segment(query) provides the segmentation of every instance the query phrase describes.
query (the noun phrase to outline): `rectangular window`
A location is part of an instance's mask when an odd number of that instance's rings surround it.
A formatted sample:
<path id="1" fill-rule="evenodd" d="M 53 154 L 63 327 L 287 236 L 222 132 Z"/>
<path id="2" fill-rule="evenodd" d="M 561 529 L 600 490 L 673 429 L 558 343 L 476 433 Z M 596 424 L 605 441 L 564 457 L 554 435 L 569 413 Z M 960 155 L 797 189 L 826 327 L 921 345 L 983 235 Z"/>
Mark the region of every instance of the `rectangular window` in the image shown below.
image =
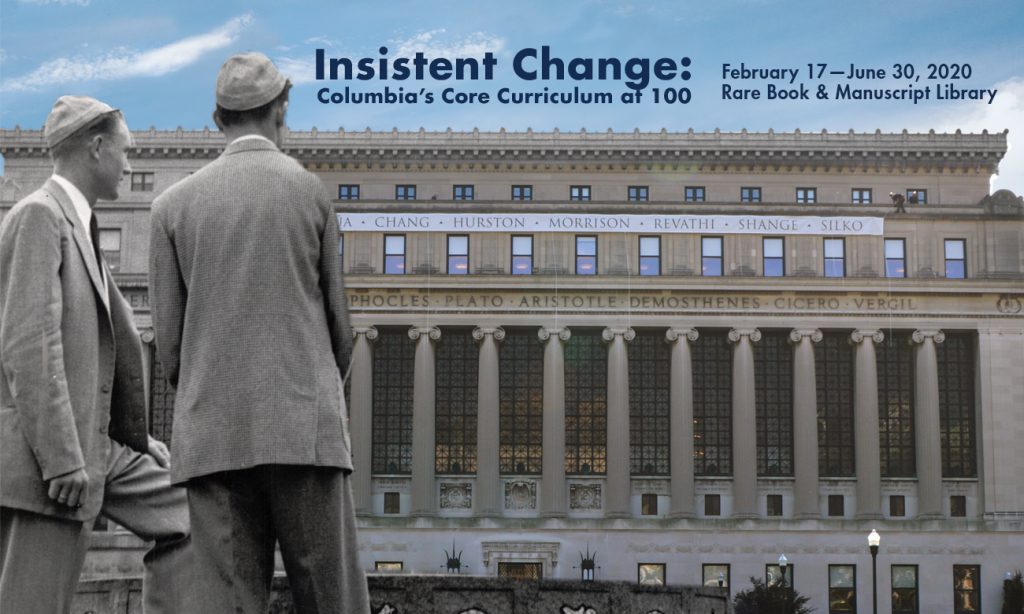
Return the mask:
<path id="1" fill-rule="evenodd" d="M 597 236 L 576 236 L 576 264 L 575 271 L 577 275 L 596 275 L 597 271 Z"/>
<path id="2" fill-rule="evenodd" d="M 445 342 L 436 345 L 436 364 L 444 365 L 444 369 L 435 369 L 435 474 L 475 474 L 477 467 L 477 414 L 479 353 L 475 341 L 467 329 L 444 329 Z"/>
<path id="3" fill-rule="evenodd" d="M 779 517 L 783 516 L 783 498 L 781 494 L 768 494 L 766 500 L 766 508 L 767 516 L 772 517 Z"/>
<path id="4" fill-rule="evenodd" d="M 339 234 L 338 241 L 338 247 L 339 265 L 344 269 L 344 235 Z"/>
<path id="5" fill-rule="evenodd" d="M 906 192 L 906 200 L 908 204 L 927 204 L 927 189 L 908 189 Z"/>
<path id="6" fill-rule="evenodd" d="M 891 278 L 901 278 L 906 277 L 905 239 L 885 239 L 884 243 L 885 263 L 885 276 Z"/>
<path id="7" fill-rule="evenodd" d="M 665 586 L 666 565 L 663 563 L 638 563 L 638 584 L 646 586 Z"/>
<path id="8" fill-rule="evenodd" d="M 889 495 L 889 517 L 905 517 L 905 497 L 902 495 Z"/>
<path id="9" fill-rule="evenodd" d="M 966 497 L 963 495 L 952 495 L 950 498 L 950 517 L 966 517 Z"/>
<path id="10" fill-rule="evenodd" d="M 640 264 L 640 275 L 645 276 L 655 276 L 660 275 L 660 237 L 654 236 L 642 236 L 639 238 Z"/>
<path id="11" fill-rule="evenodd" d="M 474 185 L 453 185 L 453 200 L 459 201 L 460 200 L 474 200 Z"/>
<path id="12" fill-rule="evenodd" d="M 966 275 L 965 250 L 965 239 L 946 239 L 944 243 L 945 267 L 945 277 L 951 279 L 964 279 Z"/>
<path id="13" fill-rule="evenodd" d="M 641 500 L 641 514 L 647 516 L 658 515 L 658 495 L 654 493 L 643 493 Z"/>
<path id="14" fill-rule="evenodd" d="M 395 200 L 416 200 L 416 185 L 405 184 L 407 185 L 396 185 L 395 192 Z"/>
<path id="15" fill-rule="evenodd" d="M 723 272 L 723 237 L 702 237 L 701 243 L 702 247 L 702 276 L 722 276 Z"/>
<path id="16" fill-rule="evenodd" d="M 828 596 L 829 614 L 844 614 L 857 612 L 856 593 L 856 565 L 829 565 L 829 592 Z"/>
<path id="17" fill-rule="evenodd" d="M 410 474 L 412 462 L 412 431 L 415 353 L 415 345 L 410 343 L 407 329 L 381 327 L 373 354 L 372 431 L 370 444 L 372 452 L 372 474 Z M 394 496 L 394 513 L 398 513 L 398 492 Z"/>
<path id="18" fill-rule="evenodd" d="M 112 271 L 117 272 L 120 268 L 121 244 L 121 229 L 100 229 L 99 231 L 99 247 L 103 254 L 104 259 Z"/>
<path id="19" fill-rule="evenodd" d="M 780 237 L 764 237 L 763 242 L 764 266 L 764 277 L 785 276 L 784 255 L 784 239 Z"/>
<path id="20" fill-rule="evenodd" d="M 154 187 L 154 180 L 155 174 L 152 172 L 133 172 L 131 175 L 131 192 L 144 192 L 153 191 Z"/>
<path id="21" fill-rule="evenodd" d="M 608 407 L 607 399 L 608 351 L 600 331 L 596 329 L 582 330 L 578 333 L 574 329 L 571 343 L 566 344 L 564 353 L 565 461 L 565 473 L 571 475 L 605 474 L 607 465 Z M 622 437 L 628 437 L 628 433 L 623 433 Z"/>
<path id="22" fill-rule="evenodd" d="M 793 564 L 786 565 L 784 576 L 781 566 L 777 564 L 766 564 L 766 585 L 770 587 L 779 586 L 793 587 L 793 581 L 794 573 Z"/>
<path id="23" fill-rule="evenodd" d="M 980 565 L 953 565 L 954 581 L 954 614 L 976 614 L 981 611 L 980 572 Z"/>
<path id="24" fill-rule="evenodd" d="M 533 239 L 532 235 L 513 235 L 511 238 L 511 271 L 513 275 L 531 275 L 533 272 Z"/>
<path id="25" fill-rule="evenodd" d="M 892 606 L 891 610 L 892 614 L 918 614 L 918 567 L 914 565 L 891 565 Z"/>
<path id="26" fill-rule="evenodd" d="M 760 203 L 762 200 L 762 191 L 760 187 L 741 187 L 741 202 L 748 203 Z"/>
<path id="27" fill-rule="evenodd" d="M 499 347 L 500 376 L 499 381 L 499 461 L 501 474 L 541 474 L 542 460 L 544 348 L 538 343 L 536 329 L 508 328 L 504 342 Z M 515 505 L 523 505 L 536 495 L 536 484 L 520 482 L 508 485 L 506 494 Z"/>
<path id="28" fill-rule="evenodd" d="M 845 239 L 841 238 L 826 238 L 824 241 L 824 273 L 825 277 L 845 277 Z"/>
<path id="29" fill-rule="evenodd" d="M 669 472 L 670 444 L 669 435 L 671 346 L 666 343 L 664 332 L 654 329 L 640 329 L 630 344 L 628 366 L 630 409 L 629 413 L 630 433 L 630 471 L 632 475 L 658 475 L 667 476 Z"/>
<path id="30" fill-rule="evenodd" d="M 712 587 L 724 587 L 728 588 L 730 585 L 730 564 L 702 564 L 702 582 L 703 586 Z"/>
<path id="31" fill-rule="evenodd" d="M 589 201 L 591 194 L 591 187 L 586 185 L 577 185 L 573 186 L 570 186 L 570 200 L 575 201 Z"/>
<path id="32" fill-rule="evenodd" d="M 352 184 L 338 184 L 338 200 L 359 200 L 360 196 L 360 186 Z"/>
<path id="33" fill-rule="evenodd" d="M 704 498 L 704 516 L 721 516 L 721 498 L 719 494 L 706 494 Z"/>
<path id="34" fill-rule="evenodd" d="M 816 202 L 816 188 L 804 187 L 798 187 L 796 190 L 796 203 L 806 203 L 808 204 Z"/>
<path id="35" fill-rule="evenodd" d="M 793 351 L 787 331 L 775 330 L 765 330 L 761 341 L 754 346 L 754 366 L 757 476 L 793 476 L 793 415 L 792 406 L 793 374 Z"/>
<path id="36" fill-rule="evenodd" d="M 648 201 L 649 190 L 648 186 L 628 186 L 627 193 L 629 201 Z"/>
<path id="37" fill-rule="evenodd" d="M 882 477 L 914 477 L 916 473 L 916 459 L 914 433 L 914 364 L 913 349 L 909 332 L 890 330 L 885 333 L 884 340 L 876 346 L 877 389 L 879 409 L 879 436 L 880 470 Z"/>
<path id="38" fill-rule="evenodd" d="M 404 563 L 400 561 L 375 561 L 374 568 L 375 572 L 380 573 L 399 573 L 403 571 L 404 567 Z"/>
<path id="39" fill-rule="evenodd" d="M 855 204 L 872 204 L 872 190 L 867 188 L 853 188 L 851 194 L 851 201 Z"/>
<path id="40" fill-rule="evenodd" d="M 844 495 L 834 495 L 830 494 L 828 497 L 828 517 L 841 517 L 845 516 Z"/>
<path id="41" fill-rule="evenodd" d="M 406 272 L 405 261 L 405 235 L 385 235 L 384 239 L 385 245 L 385 274 L 403 274 Z"/>
<path id="42" fill-rule="evenodd" d="M 976 363 L 974 353 L 975 335 L 971 333 L 947 332 L 945 341 L 937 346 L 940 426 L 940 439 L 942 451 L 942 470 L 944 478 L 977 478 L 977 464 L 975 392 L 974 388 Z"/>
<path id="43" fill-rule="evenodd" d="M 705 335 L 703 330 L 699 339 L 692 347 L 692 373 L 694 464 L 695 476 L 732 476 L 732 377 L 733 349 L 725 330 L 708 330 Z"/>
<path id="44" fill-rule="evenodd" d="M 685 202 L 705 202 L 706 191 L 704 186 L 686 186 L 684 189 L 684 198 Z"/>
<path id="45" fill-rule="evenodd" d="M 400 513 L 400 493 L 396 492 L 384 492 L 384 506 L 383 513 L 388 514 L 396 514 Z"/>
<path id="46" fill-rule="evenodd" d="M 532 185 L 513 185 L 511 188 L 511 199 L 514 201 L 532 201 Z"/>
<path id="47" fill-rule="evenodd" d="M 468 258 L 469 237 L 466 235 L 449 235 L 447 238 L 447 273 L 450 275 L 465 275 L 469 273 Z"/>
<path id="48" fill-rule="evenodd" d="M 824 333 L 819 349 L 815 350 L 816 396 L 818 411 L 819 475 L 830 477 L 852 477 L 854 473 L 853 353 L 849 341 L 849 333 L 828 331 Z"/>
<path id="49" fill-rule="evenodd" d="M 497 577 L 502 577 L 513 578 L 519 580 L 537 580 L 541 579 L 543 572 L 543 563 L 523 562 L 512 562 L 498 561 Z"/>

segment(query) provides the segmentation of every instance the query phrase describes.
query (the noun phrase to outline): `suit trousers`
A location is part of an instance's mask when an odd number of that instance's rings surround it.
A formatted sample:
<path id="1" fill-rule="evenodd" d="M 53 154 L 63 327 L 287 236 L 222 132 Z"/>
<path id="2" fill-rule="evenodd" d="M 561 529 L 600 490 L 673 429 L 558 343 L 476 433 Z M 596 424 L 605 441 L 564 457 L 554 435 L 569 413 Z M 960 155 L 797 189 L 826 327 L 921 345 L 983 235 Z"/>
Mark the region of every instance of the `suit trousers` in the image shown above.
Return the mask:
<path id="1" fill-rule="evenodd" d="M 206 614 L 254 614 L 267 612 L 275 563 L 275 542 L 279 544 L 297 614 L 368 614 L 369 601 L 365 575 L 359 564 L 353 503 L 347 474 L 339 468 L 295 465 L 262 465 L 253 468 L 221 472 L 192 479 L 187 484 L 195 559 L 196 591 L 203 595 L 203 602 L 197 611 Z"/>
<path id="2" fill-rule="evenodd" d="M 192 568 L 186 489 L 170 486 L 169 471 L 158 464 L 154 458 L 112 441 L 101 513 L 141 538 L 155 543 L 144 557 L 143 603 L 146 614 L 192 612 L 192 605 L 186 602 L 191 594 Z M 0 611 L 22 614 L 56 614 L 70 612 L 81 569 L 88 549 L 91 524 L 44 515 L 24 510 L 2 507 L 0 511 Z"/>

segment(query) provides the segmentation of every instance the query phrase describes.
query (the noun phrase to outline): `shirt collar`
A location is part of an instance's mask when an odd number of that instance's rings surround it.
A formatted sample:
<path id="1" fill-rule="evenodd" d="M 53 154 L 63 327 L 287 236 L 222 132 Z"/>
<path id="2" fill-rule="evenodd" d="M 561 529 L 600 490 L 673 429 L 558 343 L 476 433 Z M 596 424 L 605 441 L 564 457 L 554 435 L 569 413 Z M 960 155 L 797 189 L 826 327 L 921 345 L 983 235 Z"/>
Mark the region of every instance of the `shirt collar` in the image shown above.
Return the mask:
<path id="1" fill-rule="evenodd" d="M 85 197 L 77 187 L 70 181 L 64 177 L 54 173 L 52 178 L 67 194 L 71 201 L 77 215 L 84 225 L 87 231 L 86 235 L 88 236 L 88 230 L 92 214 L 92 210 Z"/>
<path id="2" fill-rule="evenodd" d="M 265 136 L 258 134 L 247 134 L 233 140 L 232 144 L 247 140 L 262 140 L 267 142 L 276 147 L 276 144 Z"/>

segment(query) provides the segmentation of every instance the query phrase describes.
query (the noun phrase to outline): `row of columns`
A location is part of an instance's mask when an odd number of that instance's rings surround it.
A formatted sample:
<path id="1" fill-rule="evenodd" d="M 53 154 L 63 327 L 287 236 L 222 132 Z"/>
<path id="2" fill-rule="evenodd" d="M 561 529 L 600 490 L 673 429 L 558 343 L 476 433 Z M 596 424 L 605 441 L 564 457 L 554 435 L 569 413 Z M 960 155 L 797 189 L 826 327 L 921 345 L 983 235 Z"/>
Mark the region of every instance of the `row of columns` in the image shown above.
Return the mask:
<path id="1" fill-rule="evenodd" d="M 854 420 L 857 518 L 882 518 L 878 396 L 875 345 L 885 339 L 880 330 L 854 330 L 848 339 L 854 348 Z M 794 518 L 819 518 L 818 429 L 814 344 L 824 338 L 818 329 L 793 329 L 789 336 L 793 349 Z M 941 330 L 916 330 L 910 338 L 915 347 L 915 423 L 919 518 L 942 517 L 942 491 L 938 373 L 935 345 L 945 339 Z M 694 518 L 692 355 L 690 345 L 700 337 L 696 328 L 670 328 L 664 334 L 670 346 L 670 518 Z M 756 413 L 753 345 L 762 338 L 759 329 L 732 329 L 727 336 L 733 344 L 732 405 L 733 486 L 734 518 L 758 518 L 756 456 Z M 537 335 L 544 348 L 541 516 L 566 516 L 564 346 L 572 336 L 568 327 L 541 327 Z M 479 346 L 477 461 L 476 490 L 473 499 L 475 516 L 501 516 L 503 495 L 499 464 L 499 344 L 506 335 L 501 327 L 477 327 L 472 333 Z M 632 328 L 609 328 L 601 333 L 608 346 L 607 410 L 606 517 L 630 517 L 630 502 L 628 342 L 636 337 Z M 438 327 L 411 327 L 409 337 L 416 343 L 413 412 L 411 515 L 436 516 L 434 447 L 435 441 L 435 343 L 442 336 Z M 353 485 L 357 514 L 371 515 L 371 497 L 373 364 L 372 343 L 379 334 L 374 327 L 356 327 L 351 382 L 351 417 L 354 463 L 357 469 Z"/>

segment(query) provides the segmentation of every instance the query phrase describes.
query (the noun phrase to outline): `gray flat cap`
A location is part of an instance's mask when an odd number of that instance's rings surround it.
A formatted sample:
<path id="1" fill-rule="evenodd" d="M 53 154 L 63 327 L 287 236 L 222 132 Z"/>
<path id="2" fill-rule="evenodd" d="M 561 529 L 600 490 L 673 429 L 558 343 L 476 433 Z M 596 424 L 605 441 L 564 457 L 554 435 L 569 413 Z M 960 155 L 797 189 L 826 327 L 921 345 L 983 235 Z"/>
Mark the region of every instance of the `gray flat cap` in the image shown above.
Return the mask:
<path id="1" fill-rule="evenodd" d="M 82 96 L 61 96 L 55 103 L 44 124 L 44 137 L 48 146 L 52 148 L 80 130 L 92 124 L 101 116 L 112 113 L 119 113 L 118 110 L 94 98 Z"/>
<path id="2" fill-rule="evenodd" d="M 253 109 L 269 103 L 277 97 L 287 85 L 288 81 L 264 54 L 256 52 L 233 55 L 224 63 L 219 72 L 216 85 L 216 102 L 222 108 L 235 111 L 243 111 Z"/>

